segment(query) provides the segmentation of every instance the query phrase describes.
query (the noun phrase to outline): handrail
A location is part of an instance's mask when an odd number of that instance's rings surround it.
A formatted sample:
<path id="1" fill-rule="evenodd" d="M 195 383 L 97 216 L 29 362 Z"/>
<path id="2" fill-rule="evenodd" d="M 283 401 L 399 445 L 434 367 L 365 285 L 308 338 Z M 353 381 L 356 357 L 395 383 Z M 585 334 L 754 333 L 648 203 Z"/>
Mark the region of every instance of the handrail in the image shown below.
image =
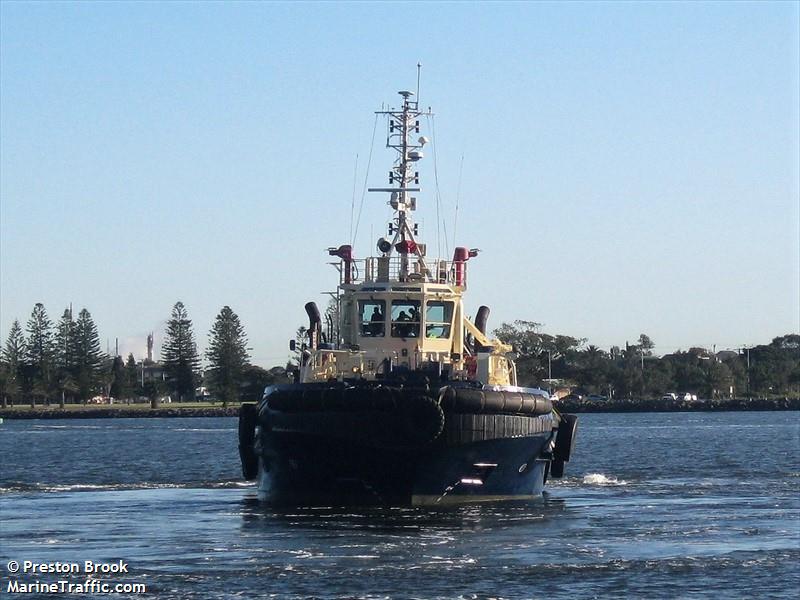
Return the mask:
<path id="1" fill-rule="evenodd" d="M 426 264 L 419 260 L 409 259 L 410 272 L 401 280 L 401 256 L 390 256 L 388 257 L 370 257 L 363 259 L 354 259 L 350 261 L 350 276 L 348 281 L 345 271 L 347 267 L 343 260 L 339 265 L 340 279 L 340 284 L 349 283 L 357 284 L 364 283 L 402 282 L 407 283 L 422 282 L 457 285 L 456 266 L 461 268 L 461 287 L 464 291 L 467 287 L 466 268 L 466 261 L 433 260 Z"/>

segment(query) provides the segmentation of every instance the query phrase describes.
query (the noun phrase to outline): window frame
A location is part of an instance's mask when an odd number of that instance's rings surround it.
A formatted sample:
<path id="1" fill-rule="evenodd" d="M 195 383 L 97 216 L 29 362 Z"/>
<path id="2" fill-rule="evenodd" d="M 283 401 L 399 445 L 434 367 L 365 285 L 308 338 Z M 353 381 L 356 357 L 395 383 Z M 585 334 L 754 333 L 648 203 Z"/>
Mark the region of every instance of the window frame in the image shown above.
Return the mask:
<path id="1" fill-rule="evenodd" d="M 370 298 L 368 299 L 358 299 L 357 305 L 359 330 L 359 337 L 366 338 L 381 338 L 385 337 L 386 331 L 386 309 L 387 301 L 383 299 L 378 300 Z M 383 317 L 382 319 L 373 321 L 370 313 L 369 320 L 364 320 L 365 315 L 364 309 L 371 306 L 379 308 Z M 380 326 L 380 333 L 377 333 L 371 328 L 379 324 Z"/>
<path id="2" fill-rule="evenodd" d="M 422 306 L 422 301 L 408 298 L 402 299 L 394 299 L 391 303 L 391 310 L 389 314 L 390 333 L 391 337 L 404 339 L 409 338 L 419 338 L 421 323 L 420 314 L 420 310 Z M 406 320 L 395 320 L 394 315 L 396 306 L 401 307 L 399 312 L 403 312 L 412 308 L 416 309 L 417 320 L 410 318 Z"/>
<path id="3" fill-rule="evenodd" d="M 425 302 L 425 339 L 438 340 L 442 340 L 451 339 L 453 324 L 453 319 L 455 311 L 455 301 L 451 300 L 431 300 Z M 438 321 L 429 319 L 428 315 L 431 305 L 441 305 L 443 313 L 442 316 L 446 317 L 449 311 L 449 320 Z M 436 328 L 442 328 L 442 335 L 431 335 L 431 331 Z"/>

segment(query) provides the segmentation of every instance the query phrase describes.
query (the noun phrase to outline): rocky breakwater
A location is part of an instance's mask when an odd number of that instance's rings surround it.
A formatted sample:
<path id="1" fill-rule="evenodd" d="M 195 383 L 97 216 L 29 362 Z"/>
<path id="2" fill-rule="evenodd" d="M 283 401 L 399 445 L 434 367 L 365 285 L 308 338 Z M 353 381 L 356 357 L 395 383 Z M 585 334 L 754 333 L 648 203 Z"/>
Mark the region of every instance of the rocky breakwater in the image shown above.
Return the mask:
<path id="1" fill-rule="evenodd" d="M 567 413 L 614 412 L 668 412 L 691 411 L 773 411 L 800 410 L 800 397 L 781 398 L 748 398 L 726 399 L 700 399 L 696 401 L 689 401 L 681 399 L 614 399 L 608 400 L 562 399 L 554 402 L 555 407 L 559 410 Z"/>

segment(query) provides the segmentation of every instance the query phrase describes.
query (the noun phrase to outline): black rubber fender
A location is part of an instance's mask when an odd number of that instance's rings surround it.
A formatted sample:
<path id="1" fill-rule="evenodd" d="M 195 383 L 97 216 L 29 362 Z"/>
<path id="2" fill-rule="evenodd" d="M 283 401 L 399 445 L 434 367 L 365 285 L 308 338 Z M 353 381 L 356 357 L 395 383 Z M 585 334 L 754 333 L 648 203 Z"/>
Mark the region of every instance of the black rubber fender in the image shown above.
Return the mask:
<path id="1" fill-rule="evenodd" d="M 260 422 L 274 424 L 284 433 L 291 431 L 304 434 L 356 441 L 374 447 L 408 450 L 426 446 L 438 438 L 445 429 L 445 416 L 437 398 L 432 397 L 423 389 L 363 386 L 319 386 L 301 385 L 269 390 L 262 401 Z M 240 444 L 243 468 L 247 460 L 247 446 Z M 241 435 L 246 436 L 247 427 Z"/>
<path id="2" fill-rule="evenodd" d="M 472 414 L 523 414 L 536 416 L 548 414 L 552 411 L 552 403 L 547 397 L 522 392 L 500 391 L 476 389 L 472 388 L 456 388 L 447 386 L 440 393 L 440 403 L 444 410 L 455 413 Z"/>
<path id="3" fill-rule="evenodd" d="M 574 449 L 576 437 L 578 419 L 576 415 L 568 414 L 561 414 L 556 439 L 556 443 L 553 452 L 554 462 L 568 462 Z"/>
<path id="4" fill-rule="evenodd" d="M 373 410 L 382 411 L 395 411 L 407 400 L 419 394 L 424 394 L 424 390 L 399 389 L 385 386 L 370 387 L 314 386 L 302 386 L 273 390 L 263 399 L 268 410 L 286 413 L 316 413 L 330 411 L 340 413 L 359 413 Z"/>
<path id="5" fill-rule="evenodd" d="M 241 405 L 239 413 L 239 450 L 242 468 L 242 472 L 244 479 L 249 481 L 256 479 L 258 472 L 258 457 L 255 451 L 255 431 L 258 414 L 258 408 L 256 404 L 251 404 L 247 403 Z"/>
<path id="6" fill-rule="evenodd" d="M 431 443 L 443 432 L 445 421 L 444 413 L 438 402 L 429 396 L 420 395 L 407 398 L 398 403 L 399 421 L 403 445 L 416 446 L 421 446 Z"/>

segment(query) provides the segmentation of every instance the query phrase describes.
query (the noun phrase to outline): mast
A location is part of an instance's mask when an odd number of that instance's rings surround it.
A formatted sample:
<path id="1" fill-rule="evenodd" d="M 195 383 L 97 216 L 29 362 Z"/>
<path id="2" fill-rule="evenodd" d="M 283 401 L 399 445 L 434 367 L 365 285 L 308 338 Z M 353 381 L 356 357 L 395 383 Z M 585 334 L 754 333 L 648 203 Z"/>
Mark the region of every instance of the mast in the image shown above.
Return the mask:
<path id="1" fill-rule="evenodd" d="M 420 191 L 419 185 L 419 173 L 413 170 L 415 163 L 425 156 L 421 150 L 428 140 L 424 135 L 415 140 L 411 137 L 420 131 L 420 117 L 433 114 L 421 111 L 413 92 L 405 90 L 398 92 L 402 99 L 402 108 L 379 111 L 375 114 L 387 115 L 388 129 L 386 147 L 394 149 L 398 155 L 389 174 L 389 184 L 393 187 L 381 188 L 369 188 L 369 192 L 383 192 L 391 194 L 389 204 L 396 213 L 389 227 L 389 235 L 393 237 L 391 242 L 380 249 L 387 257 L 396 252 L 400 257 L 399 275 L 401 280 L 406 281 L 409 274 L 410 258 L 415 257 L 425 277 L 430 279 L 430 272 L 425 263 L 424 247 L 417 242 L 418 229 L 413 220 L 412 212 L 416 209 L 416 198 L 409 194 Z"/>

